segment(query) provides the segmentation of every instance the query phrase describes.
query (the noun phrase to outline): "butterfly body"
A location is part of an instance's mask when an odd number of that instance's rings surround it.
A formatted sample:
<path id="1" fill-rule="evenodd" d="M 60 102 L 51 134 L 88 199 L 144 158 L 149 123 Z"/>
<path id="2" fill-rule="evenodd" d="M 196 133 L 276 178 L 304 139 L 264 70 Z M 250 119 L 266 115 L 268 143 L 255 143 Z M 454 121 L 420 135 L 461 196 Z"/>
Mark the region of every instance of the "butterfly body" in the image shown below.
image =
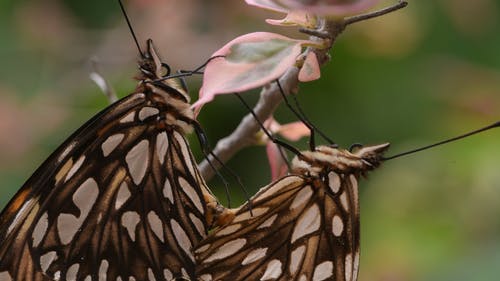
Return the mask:
<path id="1" fill-rule="evenodd" d="M 293 160 L 291 175 L 286 176 L 263 188 L 246 204 L 236 210 L 234 219 L 228 224 L 216 230 L 196 248 L 197 272 L 200 279 L 205 281 L 214 280 L 293 280 L 300 281 L 315 280 L 353 281 L 357 279 L 359 260 L 359 211 L 357 177 L 378 166 L 382 158 L 382 153 L 387 149 L 388 143 L 379 146 L 365 147 L 353 153 L 348 151 L 320 145 L 315 151 L 303 152 Z"/>
<path id="2" fill-rule="evenodd" d="M 2 212 L 0 216 L 0 280 L 170 280 L 183 277 L 191 279 L 194 274 L 194 258 L 190 249 L 206 236 L 208 227 L 216 216 L 218 204 L 201 177 L 184 135 L 192 130 L 194 120 L 187 93 L 173 80 L 166 80 L 159 83 L 153 81 L 163 77 L 164 67 L 154 49 L 152 42 L 148 40 L 148 49 L 139 64 L 141 70 L 138 87 L 134 93 L 109 106 L 90 120 L 65 141 L 42 165 L 25 184 Z"/>

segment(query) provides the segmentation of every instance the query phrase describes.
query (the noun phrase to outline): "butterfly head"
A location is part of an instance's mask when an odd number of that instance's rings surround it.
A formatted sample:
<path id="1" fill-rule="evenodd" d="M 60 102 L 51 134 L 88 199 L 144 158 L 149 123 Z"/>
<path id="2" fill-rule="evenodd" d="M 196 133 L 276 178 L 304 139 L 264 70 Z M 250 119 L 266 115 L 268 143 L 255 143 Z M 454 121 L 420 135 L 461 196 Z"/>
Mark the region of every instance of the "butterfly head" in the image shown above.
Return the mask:
<path id="1" fill-rule="evenodd" d="M 389 143 L 378 144 L 380 145 L 367 146 L 363 146 L 352 152 L 355 155 L 360 158 L 367 167 L 367 171 L 378 167 L 383 160 L 384 159 L 383 154 L 386 152 L 390 145 Z"/>
<path id="2" fill-rule="evenodd" d="M 139 62 L 139 67 L 142 74 L 147 78 L 154 80 L 160 79 L 169 75 L 170 75 L 170 68 L 167 63 L 163 63 L 157 52 L 152 40 L 148 38 L 147 43 L 147 47 L 146 51 L 141 54 L 141 59 Z"/>
<path id="3" fill-rule="evenodd" d="M 339 173 L 348 173 L 363 174 L 367 171 L 374 169 L 379 166 L 383 159 L 383 154 L 389 148 L 389 143 L 385 143 L 379 145 L 360 147 L 355 151 L 351 152 L 351 151 L 330 146 L 319 146 L 313 151 L 303 151 L 300 156 L 295 157 L 292 162 L 292 172 L 301 174 L 305 172 L 315 175 L 328 171 L 333 170 Z"/>
<path id="4" fill-rule="evenodd" d="M 171 73 L 170 66 L 162 61 L 151 39 L 147 39 L 147 47 L 145 51 L 141 53 L 141 58 L 139 61 L 139 67 L 141 74 L 138 79 L 142 82 L 141 84 L 149 84 L 148 88 L 159 88 L 163 90 L 163 92 L 168 92 L 169 96 L 188 104 L 190 101 L 190 97 L 184 84 L 178 79 L 169 77 Z"/>

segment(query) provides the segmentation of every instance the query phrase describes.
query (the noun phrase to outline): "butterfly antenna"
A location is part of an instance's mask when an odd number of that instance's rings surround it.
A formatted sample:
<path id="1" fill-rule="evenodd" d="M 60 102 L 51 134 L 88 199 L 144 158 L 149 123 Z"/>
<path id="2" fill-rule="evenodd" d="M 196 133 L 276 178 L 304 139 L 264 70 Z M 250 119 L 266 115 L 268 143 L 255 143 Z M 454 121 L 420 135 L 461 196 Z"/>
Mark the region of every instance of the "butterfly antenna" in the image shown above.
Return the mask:
<path id="1" fill-rule="evenodd" d="M 386 161 L 392 159 L 411 154 L 421 151 L 429 149 L 437 146 L 451 142 L 471 136 L 494 128 L 500 127 L 500 121 L 498 121 L 494 123 L 485 127 L 475 130 L 465 134 L 442 141 L 429 145 L 398 154 L 388 157 L 384 157 L 382 160 Z"/>
<path id="2" fill-rule="evenodd" d="M 135 33 L 125 9 L 123 4 L 122 1 L 123 0 L 118 0 L 119 4 L 123 14 L 128 26 L 130 31 L 132 35 L 141 57 L 144 58 L 144 54 L 142 51 Z"/>
<path id="3" fill-rule="evenodd" d="M 168 79 L 179 78 L 191 76 L 195 74 L 202 74 L 205 72 L 201 71 L 208 63 L 214 59 L 224 57 L 226 56 L 218 55 L 218 56 L 214 56 L 207 59 L 204 63 L 193 70 L 180 70 L 175 74 L 163 77 L 154 81 L 155 82 L 159 82 L 164 81 Z"/>
<path id="4" fill-rule="evenodd" d="M 295 95 L 292 95 L 294 99 L 295 103 L 296 109 L 291 105 L 287 96 L 285 93 L 283 88 L 279 80 L 275 80 L 286 105 L 296 116 L 310 131 L 310 139 L 309 143 L 311 151 L 314 151 L 316 147 L 315 142 L 315 133 L 317 133 L 332 146 L 337 147 L 336 143 L 314 125 L 302 110 Z"/>
<path id="5" fill-rule="evenodd" d="M 254 118 L 254 119 L 258 124 L 269 139 L 274 143 L 279 145 L 288 150 L 294 154 L 300 157 L 303 157 L 302 153 L 298 150 L 289 144 L 282 141 L 273 136 L 265 127 L 262 121 L 260 120 L 256 114 L 248 104 L 241 96 L 239 93 L 234 93 L 247 109 Z"/>

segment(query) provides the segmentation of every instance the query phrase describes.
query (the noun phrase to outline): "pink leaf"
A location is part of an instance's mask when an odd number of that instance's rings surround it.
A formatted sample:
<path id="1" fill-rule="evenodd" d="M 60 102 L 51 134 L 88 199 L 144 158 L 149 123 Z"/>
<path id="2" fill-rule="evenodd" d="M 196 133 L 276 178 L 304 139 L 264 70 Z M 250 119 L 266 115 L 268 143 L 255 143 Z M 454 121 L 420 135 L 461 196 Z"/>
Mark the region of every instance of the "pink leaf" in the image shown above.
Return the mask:
<path id="1" fill-rule="evenodd" d="M 301 122 L 294 122 L 283 125 L 279 124 L 272 116 L 264 122 L 264 126 L 273 134 L 277 133 L 281 135 L 286 139 L 292 141 L 297 141 L 302 137 L 310 135 L 310 130 Z M 270 140 L 266 138 L 266 151 L 271 171 L 272 180 L 278 179 L 287 174 L 288 170 L 288 166 L 280 151 L 280 146 L 274 143 Z"/>
<path id="2" fill-rule="evenodd" d="M 307 82 L 319 79 L 321 74 L 320 71 L 320 67 L 317 58 L 316 54 L 313 52 L 309 52 L 299 73 L 298 76 L 299 81 L 303 82 Z"/>
<path id="3" fill-rule="evenodd" d="M 266 146 L 266 151 L 271 171 L 271 176 L 272 180 L 275 180 L 280 178 L 287 174 L 288 170 L 288 165 L 287 167 L 286 161 L 281 154 L 279 150 L 281 149 L 278 145 L 270 141 L 269 141 Z"/>
<path id="4" fill-rule="evenodd" d="M 226 94 L 244 91 L 262 86 L 280 77 L 287 69 L 295 64 L 296 60 L 302 49 L 302 44 L 310 44 L 315 42 L 292 39 L 278 34 L 263 32 L 256 32 L 241 36 L 233 40 L 212 55 L 212 57 L 219 56 L 225 56 L 212 59 L 205 68 L 203 83 L 200 93 L 199 100 L 192 106 L 199 109 L 204 104 L 212 100 L 218 94 Z"/>
<path id="5" fill-rule="evenodd" d="M 281 126 L 278 132 L 281 135 L 286 139 L 290 140 L 291 141 L 297 141 L 301 138 L 310 135 L 310 129 L 305 126 L 303 122 L 299 121 L 298 122 L 294 122 L 285 124 Z"/>

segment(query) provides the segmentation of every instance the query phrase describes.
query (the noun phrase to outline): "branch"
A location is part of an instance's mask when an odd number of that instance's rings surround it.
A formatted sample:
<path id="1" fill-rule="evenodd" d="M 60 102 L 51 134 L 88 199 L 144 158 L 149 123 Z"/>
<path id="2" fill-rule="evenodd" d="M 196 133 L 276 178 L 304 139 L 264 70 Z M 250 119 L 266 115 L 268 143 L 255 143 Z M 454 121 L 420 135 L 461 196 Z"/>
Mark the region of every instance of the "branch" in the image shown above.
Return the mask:
<path id="1" fill-rule="evenodd" d="M 323 65 L 329 61 L 329 52 L 333 45 L 336 39 L 343 31 L 347 25 L 366 19 L 382 15 L 400 8 L 406 5 L 401 2 L 387 9 L 363 16 L 337 20 L 321 21 L 318 29 L 312 30 L 300 30 L 303 32 L 310 35 L 310 40 L 321 41 L 328 47 L 321 49 L 307 48 L 304 53 L 305 56 L 309 52 L 315 52 L 318 58 L 319 63 Z M 242 120 L 235 130 L 228 136 L 218 141 L 213 151 L 221 161 L 225 163 L 234 156 L 237 152 L 246 147 L 256 144 L 257 139 L 256 134 L 260 131 L 260 127 L 251 114 L 249 112 Z M 283 97 L 276 83 L 272 83 L 261 90 L 260 97 L 253 110 L 258 118 L 263 122 L 270 117 L 282 101 Z M 291 66 L 279 80 L 286 93 L 287 94 L 298 87 L 298 77 L 299 69 Z M 206 159 L 199 164 L 200 171 L 204 179 L 208 181 L 214 176 L 215 172 Z M 220 168 L 220 163 L 210 158 L 216 169 Z"/>

